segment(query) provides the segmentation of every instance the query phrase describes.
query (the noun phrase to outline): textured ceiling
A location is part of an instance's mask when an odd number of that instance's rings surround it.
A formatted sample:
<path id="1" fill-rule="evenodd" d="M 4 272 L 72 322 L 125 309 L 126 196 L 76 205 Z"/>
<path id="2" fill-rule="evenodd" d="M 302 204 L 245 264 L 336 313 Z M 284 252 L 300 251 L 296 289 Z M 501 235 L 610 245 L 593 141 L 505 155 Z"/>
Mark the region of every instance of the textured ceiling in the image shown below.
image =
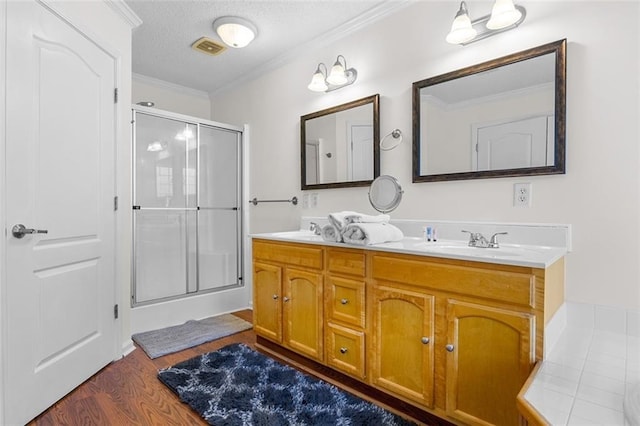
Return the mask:
<path id="1" fill-rule="evenodd" d="M 258 75 L 291 58 L 307 45 L 319 46 L 319 40 L 329 40 L 354 28 L 358 28 L 392 12 L 405 4 L 407 0 L 334 0 L 330 1 L 294 0 L 281 1 L 273 0 L 233 0 L 229 1 L 209 0 L 125 0 L 129 7 L 144 21 L 133 33 L 133 73 L 212 93 L 226 89 Z M 210 56 L 191 49 L 191 43 L 204 36 L 220 41 L 212 26 L 213 21 L 220 16 L 238 16 L 249 20 L 257 27 L 258 35 L 250 45 L 242 49 L 229 48 L 218 56 Z"/>

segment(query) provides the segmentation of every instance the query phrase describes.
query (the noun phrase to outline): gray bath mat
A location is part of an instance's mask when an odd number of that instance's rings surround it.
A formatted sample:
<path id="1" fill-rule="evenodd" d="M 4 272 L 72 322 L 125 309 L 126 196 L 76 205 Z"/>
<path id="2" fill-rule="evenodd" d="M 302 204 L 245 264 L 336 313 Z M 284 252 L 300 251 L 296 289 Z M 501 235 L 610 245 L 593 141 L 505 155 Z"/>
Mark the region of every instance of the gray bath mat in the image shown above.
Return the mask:
<path id="1" fill-rule="evenodd" d="M 185 349 L 252 328 L 252 324 L 231 314 L 225 314 L 220 316 L 212 317 L 201 320 L 190 320 L 183 324 L 166 328 L 139 333 L 132 335 L 132 339 L 143 349 L 148 356 L 152 359 Z"/>

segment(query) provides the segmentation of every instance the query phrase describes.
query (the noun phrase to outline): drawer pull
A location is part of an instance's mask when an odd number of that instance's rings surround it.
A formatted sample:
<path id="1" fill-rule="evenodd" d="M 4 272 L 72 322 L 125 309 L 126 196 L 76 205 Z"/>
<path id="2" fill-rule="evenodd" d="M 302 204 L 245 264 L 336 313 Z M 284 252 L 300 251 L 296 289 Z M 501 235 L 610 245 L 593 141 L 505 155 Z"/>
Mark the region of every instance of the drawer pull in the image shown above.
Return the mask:
<path id="1" fill-rule="evenodd" d="M 342 305 L 346 305 L 349 301 L 350 300 L 344 298 L 340 300 L 340 302 Z"/>
<path id="2" fill-rule="evenodd" d="M 430 341 L 429 337 L 423 337 L 422 336 L 421 341 L 423 344 L 428 344 Z"/>
<path id="3" fill-rule="evenodd" d="M 284 302 L 287 302 L 291 299 L 285 296 L 283 299 Z"/>
<path id="4" fill-rule="evenodd" d="M 277 300 L 279 296 L 276 294 L 275 294 L 272 296 L 273 300 Z"/>
<path id="5" fill-rule="evenodd" d="M 454 345 L 450 344 L 447 344 L 445 347 L 445 349 L 449 352 L 453 352 L 454 350 Z"/>
<path id="6" fill-rule="evenodd" d="M 348 349 L 344 347 L 341 347 L 340 349 L 340 353 L 343 354 L 347 353 Z"/>

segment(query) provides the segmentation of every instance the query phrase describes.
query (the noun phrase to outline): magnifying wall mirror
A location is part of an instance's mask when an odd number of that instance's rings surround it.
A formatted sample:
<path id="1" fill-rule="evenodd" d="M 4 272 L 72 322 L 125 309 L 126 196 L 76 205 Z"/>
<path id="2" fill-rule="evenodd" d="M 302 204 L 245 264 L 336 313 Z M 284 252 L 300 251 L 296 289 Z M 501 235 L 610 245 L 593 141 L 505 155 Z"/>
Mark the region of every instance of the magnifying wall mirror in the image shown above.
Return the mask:
<path id="1" fill-rule="evenodd" d="M 459 70 L 413 83 L 413 182 L 420 182 L 551 174 L 565 173 L 565 145 L 566 39 L 555 42 Z"/>
<path id="2" fill-rule="evenodd" d="M 368 186 L 379 174 L 380 167 L 379 132 L 379 94 L 302 116 L 301 121 L 301 186 L 302 190 L 311 189 Z"/>
<path id="3" fill-rule="evenodd" d="M 400 203 L 402 198 L 403 191 L 399 183 L 394 177 L 387 175 L 383 175 L 378 177 L 372 182 L 369 193 L 369 199 L 371 204 L 378 212 L 386 213 L 395 210 Z"/>

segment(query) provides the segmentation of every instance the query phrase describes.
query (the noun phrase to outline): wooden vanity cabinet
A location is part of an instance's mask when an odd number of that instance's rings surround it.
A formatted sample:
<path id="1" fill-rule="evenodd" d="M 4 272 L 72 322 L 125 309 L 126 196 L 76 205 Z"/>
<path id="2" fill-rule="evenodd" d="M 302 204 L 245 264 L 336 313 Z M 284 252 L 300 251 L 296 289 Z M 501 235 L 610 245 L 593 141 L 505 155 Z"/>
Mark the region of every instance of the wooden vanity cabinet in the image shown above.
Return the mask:
<path id="1" fill-rule="evenodd" d="M 323 248 L 315 246 L 254 241 L 253 248 L 254 255 L 253 270 L 254 314 L 254 331 L 259 335 L 315 360 L 321 361 L 323 357 Z"/>
<path id="2" fill-rule="evenodd" d="M 254 321 L 257 334 L 323 364 L 370 387 L 373 392 L 394 397 L 402 410 L 408 404 L 421 410 L 425 419 L 433 414 L 456 424 L 483 425 L 516 425 L 521 423 L 515 399 L 537 361 L 542 359 L 544 327 L 564 301 L 564 259 L 546 268 L 534 268 L 447 259 L 362 249 L 254 240 Z"/>

